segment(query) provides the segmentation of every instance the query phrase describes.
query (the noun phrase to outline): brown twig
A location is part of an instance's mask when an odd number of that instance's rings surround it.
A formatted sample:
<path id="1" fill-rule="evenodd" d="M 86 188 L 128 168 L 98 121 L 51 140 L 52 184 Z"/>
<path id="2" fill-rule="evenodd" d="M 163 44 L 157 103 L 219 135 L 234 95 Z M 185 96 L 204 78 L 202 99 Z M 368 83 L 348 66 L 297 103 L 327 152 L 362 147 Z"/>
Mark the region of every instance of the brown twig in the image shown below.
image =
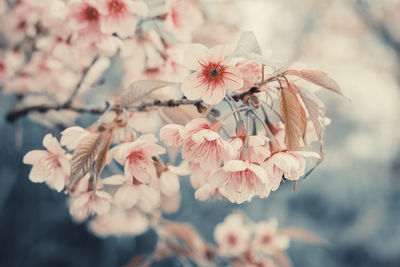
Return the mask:
<path id="1" fill-rule="evenodd" d="M 64 104 L 64 106 L 70 106 L 73 100 L 76 96 L 83 82 L 92 66 L 96 63 L 99 57 L 98 54 L 92 61 L 83 71 L 81 77 L 69 98 L 68 99 Z"/>
<path id="2" fill-rule="evenodd" d="M 38 105 L 22 108 L 18 110 L 13 110 L 8 112 L 5 119 L 9 122 L 13 122 L 22 117 L 27 115 L 31 112 L 37 112 L 44 113 L 51 110 L 55 110 L 58 111 L 63 110 L 67 110 L 74 111 L 80 113 L 87 113 L 99 115 L 103 114 L 108 108 L 110 104 L 106 103 L 106 108 L 98 107 L 77 107 L 71 106 L 71 104 L 68 100 L 65 104 L 55 105 Z M 201 100 L 190 100 L 183 98 L 179 100 L 155 100 L 152 102 L 145 103 L 136 106 L 126 107 L 126 109 L 131 110 L 144 111 L 148 108 L 155 107 L 176 107 L 182 105 L 195 105 L 200 113 L 205 107 Z M 231 97 L 236 101 L 243 100 L 247 96 L 251 95 L 260 91 L 258 87 L 252 87 L 247 91 L 243 93 L 234 95 Z M 217 115 L 216 110 L 211 110 Z M 85 77 L 85 74 L 81 75 Z"/>

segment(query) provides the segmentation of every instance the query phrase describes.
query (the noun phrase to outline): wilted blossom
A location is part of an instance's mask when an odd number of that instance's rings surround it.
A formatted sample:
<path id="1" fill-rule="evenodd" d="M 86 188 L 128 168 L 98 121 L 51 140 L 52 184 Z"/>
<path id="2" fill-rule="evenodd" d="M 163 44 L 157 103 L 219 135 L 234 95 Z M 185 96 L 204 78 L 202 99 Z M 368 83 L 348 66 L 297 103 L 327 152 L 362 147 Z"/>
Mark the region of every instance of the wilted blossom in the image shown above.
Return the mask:
<path id="1" fill-rule="evenodd" d="M 61 147 L 57 139 L 50 134 L 47 134 L 43 140 L 43 146 L 48 150 L 34 150 L 27 153 L 24 157 L 23 162 L 26 164 L 34 165 L 33 166 L 29 175 L 29 179 L 33 182 L 38 183 L 44 182 L 50 187 L 60 192 L 64 187 L 68 180 L 70 174 L 71 168 L 70 160 L 67 156 L 65 152 Z"/>
<path id="2" fill-rule="evenodd" d="M 187 98 L 192 100 L 201 99 L 207 104 L 214 105 L 222 101 L 228 89 L 234 90 L 239 89 L 243 86 L 243 81 L 240 75 L 234 67 L 229 65 L 226 58 L 231 52 L 229 46 L 219 46 L 209 49 L 200 44 L 194 44 L 189 47 L 184 58 L 184 65 L 189 69 L 195 71 L 185 78 L 181 87 L 183 93 Z"/>

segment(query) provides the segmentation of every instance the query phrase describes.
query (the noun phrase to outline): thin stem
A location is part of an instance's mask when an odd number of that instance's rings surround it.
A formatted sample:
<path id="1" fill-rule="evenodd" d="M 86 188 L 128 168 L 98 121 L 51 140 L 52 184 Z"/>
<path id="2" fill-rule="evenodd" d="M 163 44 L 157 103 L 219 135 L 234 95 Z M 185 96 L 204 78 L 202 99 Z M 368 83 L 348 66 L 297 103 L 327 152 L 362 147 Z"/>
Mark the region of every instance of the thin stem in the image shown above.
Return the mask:
<path id="1" fill-rule="evenodd" d="M 225 95 L 224 100 L 229 106 L 232 111 L 235 109 L 233 104 L 231 102 L 227 96 L 226 97 Z M 234 116 L 236 123 L 238 122 L 238 119 L 235 113 Z"/>
<path id="2" fill-rule="evenodd" d="M 254 110 L 255 109 L 251 109 L 248 111 L 251 111 L 254 115 L 261 123 L 268 135 L 271 140 L 274 140 L 275 138 L 273 134 L 271 132 L 268 127 L 263 120 Z"/>
<path id="3" fill-rule="evenodd" d="M 74 90 L 68 99 L 64 104 L 64 106 L 70 106 L 72 102 L 78 93 L 80 88 L 88 73 L 91 68 L 96 62 L 98 60 L 99 56 L 97 55 L 92 61 L 83 71 L 81 77 L 76 86 Z"/>

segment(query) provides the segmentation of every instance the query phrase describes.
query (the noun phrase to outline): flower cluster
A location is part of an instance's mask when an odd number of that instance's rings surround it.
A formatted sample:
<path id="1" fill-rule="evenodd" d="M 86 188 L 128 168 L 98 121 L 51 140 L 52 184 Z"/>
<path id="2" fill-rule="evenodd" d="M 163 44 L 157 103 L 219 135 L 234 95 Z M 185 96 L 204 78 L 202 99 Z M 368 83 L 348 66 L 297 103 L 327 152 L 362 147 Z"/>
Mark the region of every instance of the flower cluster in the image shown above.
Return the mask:
<path id="1" fill-rule="evenodd" d="M 227 259 L 241 266 L 280 266 L 279 259 L 284 253 L 289 246 L 290 242 L 290 236 L 283 231 L 278 230 L 278 221 L 274 218 L 269 220 L 256 223 L 251 221 L 241 213 L 232 213 L 226 217 L 224 221 L 216 226 L 214 233 L 214 237 L 217 244 L 217 252 L 220 257 Z"/>
<path id="2" fill-rule="evenodd" d="M 50 128 L 57 126 L 63 127 L 60 142 L 50 134 L 44 137 L 43 146 L 47 149 L 28 152 L 24 158 L 24 163 L 33 165 L 28 179 L 36 183 L 45 183 L 51 188 L 68 193 L 70 214 L 78 221 L 90 220 L 90 230 L 101 236 L 111 235 L 139 234 L 152 226 L 156 228 L 163 224 L 162 213 L 171 213 L 179 210 L 181 194 L 179 176 L 189 176 L 195 190 L 195 198 L 201 201 L 224 198 L 233 203 L 241 204 L 255 197 L 266 198 L 282 184 L 292 182 L 295 186 L 300 177 L 308 175 L 323 159 L 322 149 L 326 124 L 330 123 L 325 116 L 325 107 L 312 91 L 302 87 L 299 79 L 341 94 L 340 87 L 322 71 L 289 69 L 278 71 L 263 54 L 253 32 L 244 32 L 234 47 L 229 39 L 231 31 L 214 35 L 209 33 L 218 22 L 203 10 L 200 0 L 141 1 L 137 0 L 21 0 L 0 9 L 1 30 L 4 34 L 6 45 L 0 52 L 0 84 L 4 93 L 16 94 L 16 103 L 7 115 L 8 121 L 13 122 L 25 114 Z M 287 248 L 289 240 L 277 232 L 276 222 L 259 223 L 252 231 L 242 217 L 233 215 L 216 228 L 216 240 L 219 246 L 218 250 L 224 257 L 244 260 L 248 265 L 263 266 L 272 260 L 270 256 Z M 85 112 L 101 116 L 86 129 L 74 125 L 74 120 Z M 119 83 L 111 83 L 108 79 L 117 75 Z M 319 143 L 319 152 L 313 152 L 313 143 Z"/>

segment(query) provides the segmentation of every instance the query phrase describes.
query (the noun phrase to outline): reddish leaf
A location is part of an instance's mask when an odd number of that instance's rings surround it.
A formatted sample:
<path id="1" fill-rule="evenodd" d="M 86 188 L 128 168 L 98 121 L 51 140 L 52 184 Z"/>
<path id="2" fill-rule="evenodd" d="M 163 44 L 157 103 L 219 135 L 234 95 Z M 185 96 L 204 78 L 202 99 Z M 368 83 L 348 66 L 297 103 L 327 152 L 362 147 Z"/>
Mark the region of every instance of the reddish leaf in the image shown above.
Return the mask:
<path id="1" fill-rule="evenodd" d="M 104 168 L 106 162 L 107 156 L 107 152 L 108 154 L 110 144 L 113 136 L 111 130 L 110 130 L 106 132 L 109 135 L 105 135 L 106 141 L 103 147 L 100 152 L 99 152 L 95 162 L 94 171 L 94 177 L 93 175 L 94 183 L 94 187 L 93 191 L 95 192 L 97 187 L 98 180 L 100 179 L 100 175 Z"/>
<path id="2" fill-rule="evenodd" d="M 325 88 L 341 95 L 344 96 L 338 84 L 324 72 L 315 70 L 287 70 L 282 74 L 289 75 L 295 75 L 305 80 Z"/>
<path id="3" fill-rule="evenodd" d="M 287 84 L 281 88 L 280 101 L 280 109 L 281 113 L 285 126 L 285 144 L 289 150 L 296 151 L 301 149 L 300 144 L 300 139 L 304 136 L 306 129 L 307 124 L 305 111 L 297 97 L 297 93 L 294 87 L 287 81 Z"/>
<path id="4" fill-rule="evenodd" d="M 74 152 L 72 160 L 72 169 L 70 178 L 70 182 L 68 186 L 69 189 L 87 174 L 90 170 L 98 154 L 104 147 L 107 143 L 110 133 L 107 131 L 100 134 L 96 133 L 90 134 L 81 140 L 77 146 Z"/>

